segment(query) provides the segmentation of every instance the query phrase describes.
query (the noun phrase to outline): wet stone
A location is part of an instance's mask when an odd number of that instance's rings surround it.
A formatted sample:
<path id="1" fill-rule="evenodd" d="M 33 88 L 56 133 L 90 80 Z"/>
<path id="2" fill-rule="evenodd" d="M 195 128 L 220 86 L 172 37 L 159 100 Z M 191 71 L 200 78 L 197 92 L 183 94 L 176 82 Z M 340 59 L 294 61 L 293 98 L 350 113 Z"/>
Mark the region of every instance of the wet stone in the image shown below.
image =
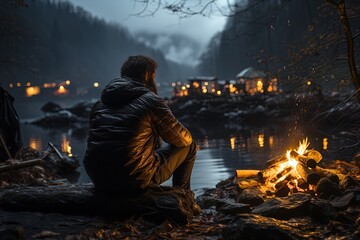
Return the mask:
<path id="1" fill-rule="evenodd" d="M 240 214 L 234 222 L 230 225 L 224 226 L 222 233 L 222 239 L 245 239 L 249 240 L 262 239 L 273 240 L 277 239 L 288 240 L 301 239 L 305 239 L 299 230 L 295 228 L 290 226 L 286 221 L 282 221 L 272 218 L 257 215 L 247 214 Z"/>
<path id="2" fill-rule="evenodd" d="M 345 224 L 356 224 L 356 222 L 359 216 L 360 212 L 357 210 L 353 208 L 349 208 L 345 211 L 339 212 L 334 219 L 335 220 Z"/>
<path id="3" fill-rule="evenodd" d="M 355 187 L 359 185 L 357 181 L 352 177 L 348 175 L 340 182 L 341 189 L 342 188 L 344 190 L 349 189 L 347 188 Z"/>
<path id="4" fill-rule="evenodd" d="M 211 196 L 201 195 L 203 196 L 199 196 L 196 200 L 196 201 L 200 206 L 200 207 L 204 209 L 205 208 L 209 208 L 213 206 L 216 206 L 216 202 L 218 201 L 217 199 Z"/>
<path id="5" fill-rule="evenodd" d="M 328 199 L 332 196 L 336 196 L 340 194 L 340 187 L 329 179 L 327 178 L 321 178 L 316 187 L 316 193 L 318 196 L 319 197 L 324 199 Z"/>
<path id="6" fill-rule="evenodd" d="M 321 222 L 328 222 L 334 218 L 337 213 L 335 209 L 327 200 L 317 199 L 312 199 L 310 207 L 309 215 L 314 221 Z"/>
<path id="7" fill-rule="evenodd" d="M 348 193 L 342 196 L 336 197 L 330 201 L 330 204 L 336 208 L 340 210 L 344 210 L 348 208 L 348 207 L 352 202 L 354 200 L 355 196 L 353 192 L 348 192 Z"/>
<path id="8" fill-rule="evenodd" d="M 308 215 L 310 205 L 311 197 L 309 194 L 300 193 L 296 193 L 286 197 L 280 198 L 275 198 L 271 199 L 256 207 L 255 207 L 251 213 L 274 218 L 279 219 L 289 219 L 294 217 L 298 217 Z"/>
<path id="9" fill-rule="evenodd" d="M 242 213 L 249 213 L 251 210 L 251 206 L 248 204 L 236 203 L 232 203 L 230 204 L 225 204 L 221 206 L 218 210 L 220 212 L 225 214 L 234 215 Z"/>
<path id="10" fill-rule="evenodd" d="M 258 189 L 251 188 L 249 189 L 245 189 L 240 193 L 238 195 L 236 199 L 236 202 L 239 203 L 248 204 L 252 206 L 257 206 L 263 203 L 264 201 L 262 197 L 261 196 L 262 194 L 260 190 Z"/>

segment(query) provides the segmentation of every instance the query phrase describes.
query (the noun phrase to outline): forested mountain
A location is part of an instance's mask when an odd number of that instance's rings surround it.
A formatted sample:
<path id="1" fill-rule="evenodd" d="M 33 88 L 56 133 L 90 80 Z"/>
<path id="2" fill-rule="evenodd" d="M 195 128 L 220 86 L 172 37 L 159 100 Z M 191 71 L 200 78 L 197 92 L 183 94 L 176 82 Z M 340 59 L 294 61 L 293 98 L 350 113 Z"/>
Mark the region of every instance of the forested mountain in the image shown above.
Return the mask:
<path id="1" fill-rule="evenodd" d="M 201 74 L 213 75 L 226 79 L 234 79 L 237 74 L 245 68 L 251 66 L 267 72 L 273 76 L 278 76 L 282 82 L 287 82 L 287 86 L 295 87 L 308 80 L 317 81 L 321 84 L 333 85 L 344 82 L 340 79 L 350 79 L 346 58 L 346 44 L 340 19 L 336 9 L 328 4 L 323 0 L 268 0 L 255 5 L 252 1 L 237 1 L 244 4 L 239 4 L 231 17 L 229 17 L 224 31 L 214 36 L 210 42 L 205 53 L 201 57 L 198 69 Z M 350 1 L 347 5 L 350 22 L 354 36 L 359 33 L 359 7 Z M 355 44 L 357 51 L 357 58 L 359 63 L 360 38 L 357 38 Z"/>
<path id="2" fill-rule="evenodd" d="M 69 79 L 75 84 L 82 86 L 96 82 L 104 84 L 115 77 L 119 76 L 121 63 L 130 55 L 142 54 L 151 56 L 157 60 L 159 64 L 157 79 L 160 83 L 171 82 L 179 80 L 185 75 L 178 76 L 182 72 L 183 66 L 165 59 L 163 53 L 139 41 L 131 35 L 127 29 L 117 24 L 110 24 L 101 19 L 93 17 L 86 11 L 67 2 L 44 0 L 29 1 L 29 7 L 1 6 L 1 18 L 2 24 L 1 28 L 0 43 L 4 50 L 0 54 L 0 71 L 1 83 L 5 85 L 11 82 L 18 81 L 23 83 L 30 81 L 35 84 L 39 84 L 45 81 L 55 81 Z M 193 71 L 192 67 L 184 66 L 187 71 Z"/>

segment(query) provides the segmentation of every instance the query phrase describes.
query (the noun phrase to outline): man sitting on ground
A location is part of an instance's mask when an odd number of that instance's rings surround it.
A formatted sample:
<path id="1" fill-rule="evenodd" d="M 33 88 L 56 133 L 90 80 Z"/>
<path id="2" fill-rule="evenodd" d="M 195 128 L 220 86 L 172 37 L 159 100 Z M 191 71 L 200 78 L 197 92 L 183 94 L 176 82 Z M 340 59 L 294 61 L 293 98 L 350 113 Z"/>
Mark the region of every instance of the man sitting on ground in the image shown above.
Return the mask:
<path id="1" fill-rule="evenodd" d="M 113 80 L 102 91 L 101 98 L 92 108 L 90 116 L 90 128 L 87 141 L 87 147 L 84 159 L 85 168 L 96 189 L 102 191 L 115 192 L 140 193 L 150 187 L 159 185 L 173 176 L 172 180 L 173 186 L 185 189 L 190 189 L 190 179 L 196 155 L 196 146 L 189 131 L 176 119 L 162 98 L 158 96 L 155 80 L 157 64 L 154 60 L 146 56 L 139 55 L 129 57 L 123 64 L 121 68 L 121 77 Z M 161 148 L 161 139 L 169 144 Z"/>

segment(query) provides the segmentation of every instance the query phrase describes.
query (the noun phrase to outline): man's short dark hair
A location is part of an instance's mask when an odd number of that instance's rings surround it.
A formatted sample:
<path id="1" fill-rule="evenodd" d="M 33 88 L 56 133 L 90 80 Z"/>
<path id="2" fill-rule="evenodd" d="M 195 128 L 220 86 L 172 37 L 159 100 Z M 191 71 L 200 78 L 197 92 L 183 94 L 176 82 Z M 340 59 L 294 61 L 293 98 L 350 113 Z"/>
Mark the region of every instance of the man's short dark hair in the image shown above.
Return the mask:
<path id="1" fill-rule="evenodd" d="M 123 64 L 121 68 L 121 76 L 124 77 L 128 77 L 138 81 L 144 82 L 145 80 L 145 75 L 147 71 L 148 74 L 152 74 L 155 73 L 157 66 L 157 62 L 153 59 L 147 56 L 142 55 L 138 55 L 136 56 L 129 56 L 128 58 Z"/>

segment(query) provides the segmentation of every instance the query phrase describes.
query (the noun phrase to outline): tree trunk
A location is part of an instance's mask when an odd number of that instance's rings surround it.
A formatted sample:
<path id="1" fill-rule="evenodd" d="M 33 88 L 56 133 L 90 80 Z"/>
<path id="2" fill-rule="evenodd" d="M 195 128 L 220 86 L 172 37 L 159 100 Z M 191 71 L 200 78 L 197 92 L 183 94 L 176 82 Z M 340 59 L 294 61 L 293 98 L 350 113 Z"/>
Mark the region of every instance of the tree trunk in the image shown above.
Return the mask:
<path id="1" fill-rule="evenodd" d="M 348 17 L 346 11 L 345 0 L 340 0 L 337 2 L 334 0 L 326 0 L 328 3 L 336 7 L 340 17 L 341 22 L 342 22 L 344 34 L 346 38 L 347 44 L 347 48 L 348 64 L 351 75 L 351 78 L 356 91 L 357 98 L 360 104 L 360 78 L 359 74 L 357 70 L 356 62 L 355 58 L 354 41 Z"/>

